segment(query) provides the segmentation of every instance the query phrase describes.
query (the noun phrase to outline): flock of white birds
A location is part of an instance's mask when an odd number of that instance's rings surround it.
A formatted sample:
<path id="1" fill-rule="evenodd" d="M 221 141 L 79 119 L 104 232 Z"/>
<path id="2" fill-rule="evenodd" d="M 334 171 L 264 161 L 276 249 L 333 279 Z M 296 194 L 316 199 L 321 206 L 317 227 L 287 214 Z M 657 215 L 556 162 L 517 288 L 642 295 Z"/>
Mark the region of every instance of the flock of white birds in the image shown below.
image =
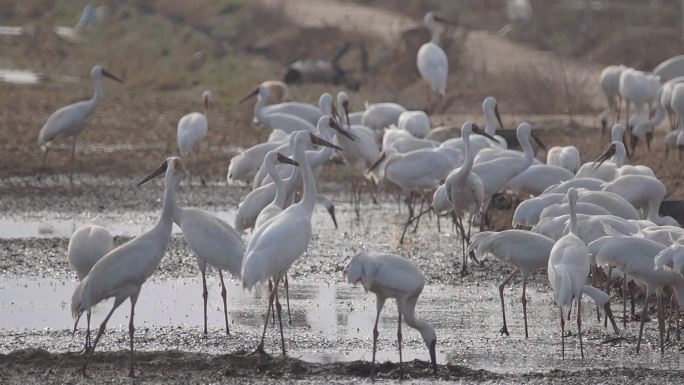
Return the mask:
<path id="1" fill-rule="evenodd" d="M 130 324 L 131 376 L 133 372 L 134 308 L 143 283 L 154 273 L 165 253 L 174 223 L 180 228 L 189 248 L 194 252 L 203 281 L 205 334 L 207 297 L 205 273 L 208 264 L 220 271 L 227 334 L 229 327 L 223 271 L 227 271 L 247 289 L 269 281 L 269 296 L 263 332 L 257 351 L 262 353 L 266 327 L 271 311 L 278 315 L 283 356 L 285 351 L 279 288 L 282 281 L 287 293 L 287 271 L 306 251 L 312 236 L 311 216 L 316 202 L 323 204 L 335 220 L 333 203 L 316 191 L 319 172 L 337 149 L 354 178 L 353 193 L 357 215 L 364 183 L 397 185 L 410 208 L 407 225 L 428 211 L 452 217 L 462 238 L 463 272 L 467 270 L 467 259 L 491 255 L 514 266 L 513 272 L 499 287 L 503 319 L 502 334 L 508 334 L 503 298 L 504 286 L 519 272 L 523 278 L 522 304 L 527 338 L 526 284 L 529 273 L 546 266 L 554 298 L 559 307 L 563 344 L 565 323 L 576 303 L 577 333 L 582 348 L 581 319 L 582 294 L 593 298 L 617 331 L 608 296 L 614 279 L 622 279 L 623 296 L 640 288 L 645 292 L 637 352 L 648 311 L 648 296 L 656 293 L 662 351 L 665 315 L 662 299 L 666 288 L 672 292 L 671 311 L 684 306 L 684 245 L 678 241 L 684 232 L 673 218 L 660 216 L 658 210 L 667 190 L 647 166 L 626 164 L 629 155 L 624 138 L 633 152 L 639 140 L 650 144 L 654 128 L 668 112 L 675 129 L 665 140 L 681 150 L 684 145 L 684 82 L 678 77 L 661 84 L 658 76 L 619 66 L 610 66 L 603 71 L 600 83 L 609 105 L 601 117 L 604 129 L 612 123 L 611 139 L 604 153 L 593 162 L 581 163 L 579 150 L 571 145 L 548 149 L 545 165 L 535 158 L 533 141 L 543 148 L 530 123 L 522 122 L 516 129 L 522 151 L 508 149 L 506 141 L 495 133 L 503 127 L 496 99 L 487 96 L 482 105 L 484 124 L 482 128 L 472 122 L 463 123 L 460 136 L 438 141 L 446 130 L 431 127 L 428 115 L 390 102 L 366 105 L 365 111 L 350 112 L 350 96 L 345 92 L 321 95 L 318 105 L 285 100 L 288 86 L 279 81 L 265 81 L 240 102 L 256 97 L 253 122 L 272 131 L 269 139 L 242 152 L 231 160 L 226 179 L 251 183 L 252 191 L 243 198 L 233 226 L 202 210 L 178 207 L 175 198 L 180 181 L 189 174 L 181 157 L 170 157 L 140 183 L 164 175 L 163 207 L 158 223 L 150 230 L 115 248 L 107 229 L 92 225 L 76 230 L 69 244 L 68 258 L 81 280 L 72 297 L 72 312 L 77 321 L 85 311 L 89 320 L 92 307 L 107 298 L 115 298 L 113 307 L 102 322 L 94 342 L 90 342 L 89 324 L 84 349 L 90 358 L 112 313 L 128 298 L 131 303 Z M 399 350 L 401 363 L 401 319 L 421 333 L 436 371 L 436 332 L 430 324 L 415 318 L 415 306 L 424 285 L 423 274 L 405 258 L 398 255 L 362 253 L 352 259 L 346 270 L 349 283 L 360 283 L 377 296 L 378 319 L 386 298 L 396 298 L 399 313 Z M 47 156 L 48 142 L 63 135 L 76 139 L 102 98 L 101 76 L 114 77 L 97 65 L 90 71 L 96 89 L 92 99 L 62 108 L 52 115 L 40 132 L 39 141 Z M 428 107 L 445 95 L 448 71 L 447 57 L 439 44 L 438 18 L 429 12 L 423 19 L 433 38 L 418 50 L 417 68 L 431 89 Z M 512 225 L 517 229 L 498 232 L 482 231 L 470 236 L 474 221 L 484 225 L 494 194 L 509 190 L 529 198 L 516 207 Z M 186 157 L 197 149 L 209 130 L 206 112 L 212 103 L 209 91 L 202 94 L 205 112 L 188 114 L 179 121 L 177 138 L 180 155 Z M 429 203 L 430 209 L 417 213 L 412 209 L 416 198 Z M 377 318 L 373 333 L 373 361 L 378 337 Z M 247 243 L 241 233 L 252 231 Z M 657 111 L 649 117 L 649 106 Z"/>

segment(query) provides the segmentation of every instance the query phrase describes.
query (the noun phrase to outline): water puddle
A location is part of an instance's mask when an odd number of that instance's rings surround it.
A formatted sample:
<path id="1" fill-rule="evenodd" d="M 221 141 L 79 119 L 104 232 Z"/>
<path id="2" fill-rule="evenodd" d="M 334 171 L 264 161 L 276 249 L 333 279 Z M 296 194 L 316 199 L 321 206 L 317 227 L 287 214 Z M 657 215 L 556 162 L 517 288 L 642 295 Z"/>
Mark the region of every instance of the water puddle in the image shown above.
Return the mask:
<path id="1" fill-rule="evenodd" d="M 26 85 L 37 84 L 41 80 L 41 76 L 37 73 L 30 71 L 26 70 L 4 69 L 0 69 L 0 81 L 8 83 L 16 84 L 21 85 Z"/>
<path id="2" fill-rule="evenodd" d="M 438 336 L 438 361 L 456 363 L 497 372 L 516 373 L 538 372 L 571 366 L 574 370 L 622 366 L 679 369 L 679 354 L 669 350 L 663 358 L 647 341 L 641 356 L 635 356 L 633 342 L 614 345 L 601 343 L 610 336 L 592 317 L 593 307 L 587 303 L 585 317 L 585 360 L 579 359 L 579 348 L 574 333 L 566 338 L 566 359 L 561 359 L 556 310 L 552 305 L 549 293 L 528 288 L 529 298 L 530 339 L 523 338 L 518 290 L 507 301 L 510 337 L 499 337 L 500 310 L 495 288 L 426 286 L 418 303 L 417 316 L 434 325 Z M 209 339 L 201 336 L 202 320 L 201 279 L 151 280 L 145 284 L 136 307 L 137 347 L 142 350 L 176 349 L 224 354 L 237 346 L 253 346 L 262 328 L 266 299 L 263 287 L 257 287 L 252 294 L 240 289 L 237 282 L 228 281 L 228 309 L 232 336 L 227 339 L 222 333 L 224 323 L 219 281 L 209 274 L 208 324 L 211 331 Z M 284 329 L 290 355 L 312 362 L 371 360 L 372 332 L 376 311 L 374 295 L 364 293 L 363 289 L 340 282 L 316 283 L 294 281 L 290 285 L 292 325 L 285 324 Z M 77 282 L 65 281 L 8 279 L 0 283 L 0 335 L 4 335 L 0 348 L 2 352 L 26 346 L 44 347 L 52 351 L 77 350 L 80 339 L 71 335 L 70 297 Z M 378 361 L 398 361 L 396 340 L 397 319 L 394 301 L 386 302 L 379 325 Z M 102 345 L 104 350 L 125 350 L 127 346 L 127 325 L 129 306 L 127 301 L 113 316 L 108 326 L 113 330 Z M 427 360 L 427 352 L 419 333 L 404 323 L 402 327 L 404 360 Z M 95 307 L 93 314 L 94 329 L 111 307 L 110 301 Z M 267 340 L 275 353 L 279 351 L 277 328 L 268 327 Z M 650 322 L 646 334 L 656 333 L 655 323 Z M 632 325 L 627 333 L 634 335 L 638 325 Z M 283 297 L 283 317 L 287 317 Z"/>
<path id="3" fill-rule="evenodd" d="M 157 221 L 159 212 L 143 212 L 127 213 L 123 215 L 97 215 L 90 213 L 84 213 L 71 215 L 62 213 L 49 212 L 28 214 L 21 217 L 8 217 L 0 218 L 0 239 L 25 238 L 69 238 L 74 231 L 79 227 L 86 224 L 98 224 L 108 229 L 113 236 L 119 236 L 130 237 L 138 235 L 152 227 Z M 234 223 L 236 213 L 232 211 L 211 212 L 228 223 Z M 180 233 L 180 229 L 174 225 L 173 230 L 175 234 Z"/>

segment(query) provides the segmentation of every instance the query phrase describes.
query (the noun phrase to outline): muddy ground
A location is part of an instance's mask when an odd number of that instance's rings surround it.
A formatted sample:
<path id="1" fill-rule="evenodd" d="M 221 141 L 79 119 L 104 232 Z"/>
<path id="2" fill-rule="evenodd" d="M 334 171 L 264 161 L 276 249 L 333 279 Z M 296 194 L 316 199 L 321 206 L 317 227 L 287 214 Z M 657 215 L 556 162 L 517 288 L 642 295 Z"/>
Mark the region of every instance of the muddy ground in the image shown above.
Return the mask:
<path id="1" fill-rule="evenodd" d="M 415 383 L 522 383 L 576 383 L 580 381 L 611 383 L 679 383 L 683 345 L 672 336 L 662 357 L 658 352 L 656 321 L 646 323 L 644 348 L 638 357 L 634 352 L 639 323 L 631 322 L 616 335 L 597 321 L 593 304 L 584 300 L 585 360 L 580 359 L 574 323 L 570 323 L 565 360 L 561 357 L 557 313 L 543 270 L 531 276 L 528 286 L 530 338 L 525 340 L 520 306 L 521 282 L 517 277 L 505 292 L 510 336 L 500 336 L 501 317 L 497 286 L 512 269 L 495 260 L 486 259 L 481 266 L 470 262 L 468 275 L 461 275 L 460 242 L 443 218 L 438 234 L 434 217 L 423 222 L 415 235 L 410 232 L 403 247 L 397 244 L 406 210 L 398 212 L 393 196 L 383 193 L 379 204 L 364 203 L 362 217 L 358 222 L 345 196 L 334 196 L 338 184 L 324 182 L 320 191 L 335 200 L 340 227 L 336 230 L 323 208 L 316 208 L 313 221 L 315 230 L 309 250 L 290 271 L 292 324 L 285 324 L 284 332 L 289 359 L 281 359 L 278 329 L 269 325 L 265 349 L 272 357 L 242 356 L 254 349 L 262 326 L 265 300 L 263 286 L 250 293 L 242 290 L 236 280 L 228 281 L 229 338 L 225 333 L 216 271 L 209 271 L 209 334 L 202 335 L 201 281 L 193 258 L 177 230 L 158 271 L 145 285 L 136 309 L 137 383 L 161 384 L 202 383 L 354 383 L 360 381 L 393 381 L 401 378 L 397 352 L 395 304 L 389 300 L 381 317 L 377 369 L 370 364 L 371 333 L 375 312 L 374 297 L 345 282 L 342 273 L 348 259 L 362 250 L 395 252 L 406 256 L 424 271 L 427 283 L 417 307 L 417 314 L 435 326 L 438 336 L 438 375 L 432 374 L 425 361 L 428 355 L 419 334 L 404 325 L 404 377 Z M 118 245 L 153 224 L 157 217 L 161 183 L 130 189 L 135 179 L 106 179 L 87 179 L 75 192 L 56 186 L 6 189 L 1 205 L 0 274 L 0 354 L 0 383 L 87 383 L 75 373 L 84 358 L 77 354 L 84 336 L 83 321 L 75 337 L 71 335 L 70 299 L 76 280 L 65 259 L 68 236 L 80 223 L 98 222 L 111 228 Z M 127 383 L 128 305 L 124 304 L 114 315 L 94 357 L 89 373 L 99 382 Z M 235 202 L 244 192 L 240 187 L 215 185 L 207 188 L 182 186 L 179 196 L 181 204 L 203 207 L 230 221 L 235 211 Z M 95 308 L 92 328 L 96 327 L 111 305 L 110 301 Z M 621 315 L 621 301 L 615 297 L 612 305 L 618 319 Z"/>

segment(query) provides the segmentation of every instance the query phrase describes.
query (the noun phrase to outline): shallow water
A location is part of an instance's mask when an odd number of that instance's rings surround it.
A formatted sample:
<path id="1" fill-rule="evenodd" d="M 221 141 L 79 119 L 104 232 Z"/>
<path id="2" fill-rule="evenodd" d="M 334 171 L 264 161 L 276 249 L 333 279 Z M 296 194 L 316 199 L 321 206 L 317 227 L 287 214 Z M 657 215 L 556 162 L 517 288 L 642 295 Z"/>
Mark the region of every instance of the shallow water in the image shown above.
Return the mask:
<path id="1" fill-rule="evenodd" d="M 527 290 L 530 339 L 525 339 L 521 311 L 521 285 L 516 279 L 504 293 L 510 337 L 500 336 L 501 316 L 497 285 L 510 270 L 496 261 L 487 261 L 484 267 L 471 265 L 472 275 L 459 276 L 459 240 L 448 234 L 448 226 L 442 221 L 442 233 L 437 233 L 434 219 L 426 219 L 417 234 L 409 234 L 405 248 L 396 247 L 402 217 L 393 204 L 363 205 L 364 216 L 357 222 L 350 205 L 339 203 L 337 211 L 340 228 L 336 231 L 324 210 L 318 207 L 313 217 L 314 235 L 307 254 L 290 270 L 292 325 L 285 325 L 284 332 L 289 354 L 311 362 L 370 360 L 375 306 L 374 296 L 344 282 L 341 271 L 348 258 L 360 250 L 391 251 L 407 256 L 424 271 L 428 282 L 418 303 L 417 315 L 435 326 L 438 337 L 438 361 L 503 373 L 543 372 L 558 369 L 634 367 L 668 370 L 684 368 L 678 344 L 670 342 L 663 358 L 658 352 L 657 323 L 653 320 L 646 324 L 641 356 L 634 355 L 639 323 L 631 322 L 616 341 L 603 343 L 614 335 L 597 322 L 593 303 L 583 301 L 583 331 L 586 359 L 580 359 L 574 319 L 567 324 L 566 359 L 561 359 L 558 314 L 543 272 L 531 276 Z M 0 219 L 0 231 L 8 250 L 17 245 L 24 245 L 7 258 L 1 259 L 0 294 L 0 352 L 6 352 L 28 347 L 41 347 L 53 352 L 78 351 L 83 333 L 71 337 L 70 300 L 76 282 L 67 277 L 71 276 L 63 256 L 66 240 L 75 227 L 83 223 L 101 222 L 116 235 L 133 236 L 157 221 L 158 211 L 119 210 L 97 217 L 91 212 L 16 212 Z M 214 270 L 209 272 L 209 336 L 202 337 L 202 315 L 201 280 L 190 253 L 180 240 L 175 240 L 157 273 L 143 287 L 136 309 L 136 349 L 145 350 L 177 349 L 189 352 L 222 353 L 253 349 L 260 334 L 265 310 L 264 287 L 258 287 L 251 293 L 241 290 L 236 281 L 228 281 L 228 302 L 231 337 L 225 336 L 219 283 Z M 393 301 L 388 301 L 381 316 L 378 361 L 398 361 L 396 338 L 396 308 Z M 128 349 L 127 322 L 129 307 L 127 301 L 113 316 L 108 333 L 97 350 L 124 350 Z M 404 324 L 404 360 L 427 360 L 428 354 L 419 333 Z M 278 328 L 268 326 L 267 350 L 276 354 L 280 352 Z M 110 301 L 94 309 L 93 324 L 94 329 L 111 306 Z M 231 223 L 235 210 L 221 210 L 217 214 Z M 613 302 L 615 316 L 621 315 L 621 302 Z M 12 273 L 12 266 L 21 264 L 20 274 Z M 59 239 L 36 242 L 35 237 Z M 185 262 L 179 266 L 176 257 L 182 257 Z"/>
<path id="2" fill-rule="evenodd" d="M 31 71 L 26 70 L 6 69 L 0 69 L 0 81 L 8 83 L 23 85 L 37 84 L 40 81 L 41 77 L 38 73 Z"/>

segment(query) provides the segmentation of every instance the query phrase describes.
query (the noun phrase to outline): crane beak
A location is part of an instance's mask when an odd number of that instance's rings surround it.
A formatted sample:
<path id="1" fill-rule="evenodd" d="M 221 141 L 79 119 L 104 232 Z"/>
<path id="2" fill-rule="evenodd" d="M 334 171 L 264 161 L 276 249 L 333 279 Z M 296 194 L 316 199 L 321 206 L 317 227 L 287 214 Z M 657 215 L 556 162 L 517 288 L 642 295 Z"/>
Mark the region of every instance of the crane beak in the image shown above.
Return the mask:
<path id="1" fill-rule="evenodd" d="M 299 166 L 299 163 L 296 161 L 286 156 L 279 152 L 277 154 L 277 160 L 282 163 L 286 164 L 290 164 L 295 166 Z"/>
<path id="2" fill-rule="evenodd" d="M 139 186 L 143 184 L 156 177 L 165 173 L 168 167 L 167 161 L 164 161 L 161 166 L 146 177 L 140 182 L 136 185 Z"/>
<path id="3" fill-rule="evenodd" d="M 487 138 L 494 141 L 497 141 L 494 137 L 490 135 L 481 129 L 477 125 L 473 124 L 473 127 L 472 132 L 486 137 Z"/>
<path id="4" fill-rule="evenodd" d="M 332 114 L 334 119 L 339 120 L 340 120 L 340 116 L 336 106 L 336 104 L 334 101 L 332 104 Z"/>
<path id="5" fill-rule="evenodd" d="M 324 140 L 321 138 L 311 133 L 310 134 L 310 140 L 312 144 L 323 146 L 331 148 L 342 151 L 342 150 L 343 149 L 336 145 Z"/>
<path id="6" fill-rule="evenodd" d="M 259 87 L 255 87 L 250 94 L 249 94 L 242 99 L 240 100 L 238 104 L 242 104 L 243 103 L 249 99 L 256 96 L 259 92 Z"/>
<path id="7" fill-rule="evenodd" d="M 77 329 L 77 326 L 82 315 L 82 313 L 80 313 L 76 318 L 74 325 L 74 327 L 72 333 L 72 337 L 74 336 Z"/>
<path id="8" fill-rule="evenodd" d="M 545 145 L 533 131 L 531 134 L 531 137 L 534 141 L 540 147 L 545 151 L 547 151 L 547 147 Z"/>
<path id="9" fill-rule="evenodd" d="M 501 119 L 498 108 L 498 104 L 497 103 L 494 110 L 496 118 L 499 124 L 501 129 L 504 129 L 504 126 Z"/>
<path id="10" fill-rule="evenodd" d="M 350 132 L 342 128 L 335 120 L 331 118 L 330 120 L 330 124 L 333 129 L 334 129 L 342 135 L 348 138 L 353 141 L 357 139 L 355 135 L 354 135 Z"/>
<path id="11" fill-rule="evenodd" d="M 327 210 L 331 217 L 335 227 L 335 229 L 338 229 L 338 225 L 335 214 L 335 210 L 334 205 L 331 204 L 327 209 Z"/>
<path id="12" fill-rule="evenodd" d="M 604 306 L 605 315 L 608 317 L 611 323 L 615 333 L 618 333 L 618 329 L 612 313 L 612 311 L 610 307 L 610 302 L 607 302 Z"/>
<path id="13" fill-rule="evenodd" d="M 456 24 L 446 19 L 442 18 L 438 16 L 434 16 L 434 20 L 441 23 L 453 26 L 457 25 Z"/>
<path id="14" fill-rule="evenodd" d="M 601 154 L 593 163 L 592 165 L 594 169 L 597 169 L 604 162 L 614 155 L 616 151 L 615 145 L 611 144 L 608 149 Z"/>
<path id="15" fill-rule="evenodd" d="M 433 372 L 437 373 L 436 353 L 436 339 L 430 343 L 429 350 L 430 357 L 431 361 L 431 365 L 433 369 Z"/>
<path id="16" fill-rule="evenodd" d="M 386 153 L 383 151 L 381 155 L 377 161 L 369 168 L 368 168 L 367 172 L 371 172 L 372 171 L 379 166 L 379 165 L 386 157 Z"/>
<path id="17" fill-rule="evenodd" d="M 122 84 L 125 83 L 121 79 L 115 76 L 109 72 L 104 69 L 101 70 L 103 76 L 107 77 Z"/>
<path id="18" fill-rule="evenodd" d="M 343 101 L 343 106 L 345 113 L 346 118 L 348 127 L 351 127 L 351 122 L 349 116 L 349 103 L 350 102 L 346 101 L 344 103 Z"/>

